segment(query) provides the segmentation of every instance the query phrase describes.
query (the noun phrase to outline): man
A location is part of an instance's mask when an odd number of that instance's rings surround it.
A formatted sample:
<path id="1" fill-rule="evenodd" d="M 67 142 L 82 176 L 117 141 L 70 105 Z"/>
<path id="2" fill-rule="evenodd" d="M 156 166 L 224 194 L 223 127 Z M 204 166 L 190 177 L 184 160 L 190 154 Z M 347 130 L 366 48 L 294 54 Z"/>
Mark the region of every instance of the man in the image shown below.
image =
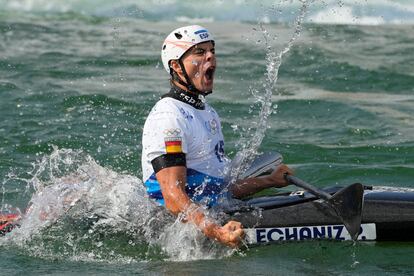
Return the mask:
<path id="1" fill-rule="evenodd" d="M 182 220 L 194 223 L 206 236 L 216 240 L 228 246 L 235 247 L 239 245 L 244 234 L 241 223 L 234 221 L 230 221 L 223 226 L 219 225 L 207 216 L 201 205 L 210 207 L 218 203 L 227 190 L 234 198 L 240 198 L 270 187 L 282 187 L 288 185 L 283 175 L 291 173 L 290 169 L 282 164 L 268 176 L 257 178 L 250 178 L 237 181 L 229 187 L 224 180 L 226 165 L 224 154 L 224 142 L 219 118 L 215 110 L 206 103 L 204 97 L 212 92 L 216 65 L 214 41 L 210 33 L 203 27 L 195 25 L 178 28 L 166 37 L 161 53 L 164 67 L 171 76 L 171 90 L 158 101 L 151 111 L 144 126 L 142 158 L 143 178 L 149 196 L 165 207 L 173 214 L 182 216 Z"/>

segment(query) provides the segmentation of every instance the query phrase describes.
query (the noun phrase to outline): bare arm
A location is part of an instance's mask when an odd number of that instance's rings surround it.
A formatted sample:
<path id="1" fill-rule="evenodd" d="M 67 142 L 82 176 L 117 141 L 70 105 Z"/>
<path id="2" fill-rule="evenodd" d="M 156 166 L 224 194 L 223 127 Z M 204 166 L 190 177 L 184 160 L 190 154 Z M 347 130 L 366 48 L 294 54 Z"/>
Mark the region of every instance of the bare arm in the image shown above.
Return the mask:
<path id="1" fill-rule="evenodd" d="M 289 174 L 293 174 L 292 170 L 284 164 L 280 164 L 278 168 L 269 175 L 261 177 L 250 178 L 239 180 L 230 187 L 230 190 L 235 198 L 242 198 L 249 195 L 253 194 L 267 188 L 274 187 L 283 187 L 288 185 L 289 183 L 285 180 L 284 175 L 285 173 Z"/>
<path id="2" fill-rule="evenodd" d="M 160 184 L 161 189 L 164 199 L 166 208 L 175 215 L 184 214 L 187 221 L 194 223 L 207 237 L 214 239 L 228 246 L 234 247 L 238 246 L 244 234 L 241 224 L 235 221 L 231 221 L 222 227 L 207 217 L 202 208 L 190 200 L 185 191 L 186 175 L 186 167 L 182 166 L 175 166 L 162 169 L 156 175 L 157 179 Z"/>

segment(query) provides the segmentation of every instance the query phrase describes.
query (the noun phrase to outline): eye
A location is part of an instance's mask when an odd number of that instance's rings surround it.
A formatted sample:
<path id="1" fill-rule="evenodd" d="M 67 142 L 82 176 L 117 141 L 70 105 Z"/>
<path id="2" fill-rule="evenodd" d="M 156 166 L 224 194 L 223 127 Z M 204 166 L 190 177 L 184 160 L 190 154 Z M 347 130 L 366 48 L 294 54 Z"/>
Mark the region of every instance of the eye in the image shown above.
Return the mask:
<path id="1" fill-rule="evenodd" d="M 215 48 L 212 48 L 211 51 L 212 54 L 215 54 Z"/>
<path id="2" fill-rule="evenodd" d="M 205 53 L 205 50 L 201 48 L 195 48 L 194 53 L 194 54 L 201 55 Z"/>

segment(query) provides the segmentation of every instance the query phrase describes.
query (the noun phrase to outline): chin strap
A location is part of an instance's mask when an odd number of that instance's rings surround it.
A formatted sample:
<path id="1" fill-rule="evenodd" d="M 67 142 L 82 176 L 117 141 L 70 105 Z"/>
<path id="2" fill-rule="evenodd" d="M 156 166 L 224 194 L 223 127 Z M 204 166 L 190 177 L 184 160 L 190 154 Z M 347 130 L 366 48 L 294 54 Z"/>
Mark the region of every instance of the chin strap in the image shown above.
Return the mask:
<path id="1" fill-rule="evenodd" d="M 195 86 L 189 77 L 186 71 L 183 63 L 181 59 L 179 59 L 178 62 L 182 70 L 186 82 L 185 83 L 171 67 L 170 69 L 170 73 L 172 77 L 173 80 L 178 82 L 181 85 L 188 89 L 188 91 L 198 94 L 203 95 L 201 96 L 206 96 L 212 93 L 212 91 L 201 91 L 195 87 Z"/>

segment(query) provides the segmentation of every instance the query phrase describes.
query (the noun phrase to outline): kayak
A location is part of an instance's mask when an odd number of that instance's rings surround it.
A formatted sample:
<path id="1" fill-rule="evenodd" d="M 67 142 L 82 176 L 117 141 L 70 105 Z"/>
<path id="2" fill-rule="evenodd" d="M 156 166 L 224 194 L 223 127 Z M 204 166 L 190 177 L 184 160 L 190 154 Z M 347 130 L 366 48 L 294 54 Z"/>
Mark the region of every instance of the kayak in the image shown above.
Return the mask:
<path id="1" fill-rule="evenodd" d="M 287 241 L 298 241 L 323 239 L 340 240 L 348 240 L 352 239 L 341 219 L 327 203 L 311 193 L 304 191 L 298 191 L 268 196 L 264 196 L 241 201 L 234 205 L 226 208 L 225 212 L 229 214 L 229 219 L 241 222 L 244 227 L 246 235 L 246 240 L 249 245 L 259 245 Z M 361 227 L 357 239 L 361 241 L 414 241 L 414 189 L 410 188 L 363 186 L 364 190 Z M 18 227 L 20 214 L 0 215 L 0 237 Z M 341 190 L 343 187 L 331 187 L 322 190 L 332 195 Z"/>
<path id="2" fill-rule="evenodd" d="M 230 216 L 232 220 L 240 221 L 245 228 L 247 243 L 253 245 L 258 245 L 284 241 L 297 241 L 321 239 L 342 240 L 351 240 L 351 237 L 341 219 L 327 203 L 310 193 L 302 191 L 271 196 L 265 196 L 246 200 L 241 204 L 226 211 Z M 357 239 L 364 241 L 414 241 L 414 189 L 408 188 L 363 186 L 363 202 L 361 226 Z M 332 196 L 343 187 L 331 187 L 323 190 Z"/>
<path id="3" fill-rule="evenodd" d="M 227 213 L 229 220 L 239 221 L 244 227 L 248 244 L 266 244 L 275 242 L 296 240 L 296 241 L 320 239 L 345 240 L 386 241 L 414 241 L 414 188 L 406 188 L 375 186 L 367 186 L 357 183 L 344 187 L 332 187 L 320 190 L 293 176 L 286 175 L 287 180 L 296 186 L 301 187 L 304 191 L 299 191 L 268 196 L 257 197 L 244 200 L 231 200 L 217 206 L 219 211 Z M 269 152 L 257 157 L 248 170 L 238 177 L 242 178 L 259 177 L 271 173 L 282 161 L 282 157 L 279 153 Z M 0 236 L 4 235 L 19 226 L 20 214 L 0 214 Z M 240 165 L 237 156 L 231 163 L 236 168 Z"/>

